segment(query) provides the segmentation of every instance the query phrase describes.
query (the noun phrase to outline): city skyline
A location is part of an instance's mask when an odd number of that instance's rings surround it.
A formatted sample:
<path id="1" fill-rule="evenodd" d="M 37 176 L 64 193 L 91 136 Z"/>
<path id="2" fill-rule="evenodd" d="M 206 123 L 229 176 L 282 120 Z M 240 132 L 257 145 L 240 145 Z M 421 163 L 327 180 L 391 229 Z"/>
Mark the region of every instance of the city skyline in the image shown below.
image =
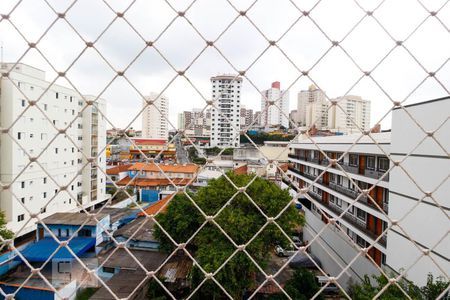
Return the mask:
<path id="1" fill-rule="evenodd" d="M 357 95 L 372 101 L 372 125 L 377 122 L 392 105 L 387 94 L 395 101 L 402 101 L 411 94 L 405 105 L 424 99 L 436 98 L 448 95 L 448 91 L 432 78 L 426 79 L 427 74 L 408 52 L 402 47 L 394 48 L 396 43 L 371 20 L 364 19 L 361 25 L 364 29 L 353 32 L 342 42 L 342 47 L 353 57 L 362 70 L 371 70 L 385 54 L 391 53 L 370 75 L 385 89 L 384 93 L 371 78 L 364 77 L 351 89 L 362 75 L 361 71 L 339 47 L 332 47 L 330 40 L 341 40 L 356 22 L 365 14 L 355 3 L 325 3 L 315 7 L 313 1 L 302 4 L 301 9 L 310 10 L 313 17 L 321 17 L 320 28 L 331 34 L 327 39 L 309 18 L 301 18 L 277 44 L 301 70 L 308 70 L 314 65 L 308 74 L 314 82 L 304 76 L 295 82 L 300 73 L 277 47 L 269 48 L 245 75 L 253 82 L 244 81 L 242 92 L 243 104 L 254 111 L 258 109 L 262 91 L 273 81 L 280 81 L 290 91 L 291 97 L 289 111 L 296 109 L 294 95 L 314 83 L 332 98 L 343 96 L 347 94 Z M 206 44 L 184 20 L 177 19 L 168 32 L 154 45 L 173 65 L 174 69 L 166 63 L 153 47 L 147 47 L 125 74 L 143 96 L 150 92 L 162 93 L 170 99 L 169 130 L 177 127 L 177 113 L 195 107 L 203 108 L 206 104 L 202 96 L 209 100 L 209 77 L 223 73 L 236 73 L 216 49 L 208 47 L 185 74 L 202 95 L 198 94 L 186 79 L 177 76 L 176 70 L 184 70 Z M 219 39 L 215 44 L 238 70 L 245 70 L 267 46 L 267 42 L 248 21 L 239 19 L 230 28 L 230 32 Z M 146 45 L 120 17 L 95 44 L 105 57 L 116 70 L 124 69 Z M 99 95 L 116 74 L 93 49 L 87 49 L 66 75 L 82 94 Z M 47 57 L 52 56 L 52 64 L 57 71 L 66 69 L 83 49 L 82 40 L 63 22 L 57 22 L 37 47 Z M 413 36 L 406 43 L 412 54 L 418 57 L 428 71 L 438 71 L 435 75 L 444 85 L 450 74 L 448 63 L 440 69 L 450 45 L 447 39 L 441 39 L 441 47 L 426 48 L 427 40 L 442 33 L 437 21 L 418 29 L 417 38 Z M 140 110 L 141 95 L 123 78 L 118 77 L 101 96 L 108 100 L 108 117 L 115 122 L 114 127 L 124 127 Z M 276 8 L 264 3 L 249 9 L 249 17 L 257 23 L 269 39 L 277 40 L 292 23 L 296 22 L 297 9 L 289 1 L 279 3 Z M 206 39 L 214 40 L 232 19 L 233 9 L 226 3 L 205 3 L 189 8 L 186 15 L 201 32 Z M 57 75 L 38 52 L 32 49 L 21 58 L 26 49 L 23 38 L 7 23 L 3 22 L 0 31 L 4 48 L 4 61 L 12 62 L 19 61 L 46 70 L 49 82 Z M 86 40 L 94 40 L 114 16 L 109 8 L 100 3 L 92 4 L 97 10 L 94 18 L 84 18 L 99 20 L 94 27 L 89 21 L 82 27 L 80 14 L 94 11 L 85 3 L 80 2 L 67 13 L 68 20 L 79 28 L 81 36 Z M 427 15 L 420 5 L 411 5 L 411 15 L 405 15 L 403 24 L 399 24 L 391 13 L 399 4 L 389 2 L 376 9 L 377 16 L 400 42 L 416 27 L 415 17 Z M 158 9 L 160 15 L 150 20 L 152 26 L 137 26 L 145 39 L 154 40 L 174 14 L 166 4 L 156 3 L 138 3 L 126 14 L 138 24 L 142 14 L 139 10 Z M 36 3 L 27 7 L 21 7 L 10 16 L 12 21 L 19 17 L 23 20 L 18 29 L 27 32 L 26 38 L 30 41 L 37 41 L 41 33 L 37 29 L 44 19 L 52 13 L 45 4 Z M 269 11 L 285 11 L 285 17 L 277 24 L 265 25 L 263 21 Z M 111 7 L 117 11 L 125 10 L 126 4 L 112 1 Z M 358 42 L 368 30 L 371 37 L 370 43 L 365 44 Z M 249 6 L 249 2 L 239 1 L 236 5 L 237 9 L 245 10 Z M 375 4 L 364 3 L 362 8 L 368 11 L 377 8 Z M 57 11 L 68 8 L 65 3 L 54 4 Z M 180 10 L 186 9 L 186 4 L 175 2 L 174 6 Z M 70 83 L 64 79 L 58 79 L 56 83 L 70 87 Z M 97 77 L 95 83 L 87 79 L 87 73 Z M 0 6 L 6 12 L 10 6 L 4 1 Z M 181 41 L 185 52 L 175 51 Z M 343 13 L 338 17 L 330 12 L 336 9 Z M 140 119 L 130 125 L 139 129 Z M 328 51 L 327 55 L 315 66 L 321 55 Z M 385 129 L 389 121 L 389 115 L 382 124 Z M 212 15 L 215 19 L 215 23 L 206 22 Z M 163 88 L 174 78 L 168 89 Z M 413 89 L 424 80 L 417 90 Z M 120 34 L 124 39 L 115 39 Z M 434 3 L 430 9 L 437 9 Z M 67 51 L 60 51 L 62 46 Z"/>

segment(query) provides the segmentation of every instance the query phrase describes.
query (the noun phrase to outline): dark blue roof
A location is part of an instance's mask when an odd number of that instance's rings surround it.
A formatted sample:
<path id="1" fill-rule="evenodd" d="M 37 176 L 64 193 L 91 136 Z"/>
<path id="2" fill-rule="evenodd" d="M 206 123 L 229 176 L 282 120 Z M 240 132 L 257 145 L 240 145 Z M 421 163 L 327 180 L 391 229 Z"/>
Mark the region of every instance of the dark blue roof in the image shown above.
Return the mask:
<path id="1" fill-rule="evenodd" d="M 37 242 L 32 244 L 20 252 L 29 262 L 44 262 L 52 255 L 59 245 L 52 237 L 42 239 Z M 76 237 L 71 240 L 70 241 L 68 246 L 77 256 L 81 255 L 94 246 L 95 246 L 96 240 L 95 238 L 80 237 Z M 75 258 L 73 256 L 66 247 L 62 247 L 52 256 L 52 260 L 57 260 L 62 259 L 71 260 Z M 18 260 L 22 260 L 18 255 L 15 259 Z"/>

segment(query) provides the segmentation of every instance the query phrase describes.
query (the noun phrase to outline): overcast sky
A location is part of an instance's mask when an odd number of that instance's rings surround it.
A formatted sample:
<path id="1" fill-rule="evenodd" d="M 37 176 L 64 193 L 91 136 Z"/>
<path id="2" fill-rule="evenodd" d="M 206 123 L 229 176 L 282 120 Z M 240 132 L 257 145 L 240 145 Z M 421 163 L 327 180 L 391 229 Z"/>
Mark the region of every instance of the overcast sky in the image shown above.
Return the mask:
<path id="1" fill-rule="evenodd" d="M 371 78 L 365 77 L 350 90 L 362 73 L 339 46 L 332 48 L 323 59 L 316 63 L 332 45 L 324 34 L 332 40 L 340 41 L 343 48 L 363 70 L 371 70 L 396 44 L 372 17 L 366 17 L 349 36 L 348 31 L 365 15 L 364 11 L 372 11 L 381 1 L 358 1 L 363 10 L 354 1 L 323 0 L 317 6 L 315 1 L 259 0 L 248 11 L 248 16 L 269 40 L 279 40 L 278 45 L 300 70 L 308 70 L 314 65 L 309 75 L 330 98 L 348 94 L 359 95 L 372 102 L 372 124 L 376 123 L 392 106 L 389 99 Z M 198 34 L 184 18 L 177 18 L 162 36 L 158 36 L 177 14 L 163 0 L 140 0 L 124 13 L 126 18 L 145 40 L 156 41 L 155 45 L 165 59 L 153 48 L 146 48 L 125 73 L 140 93 L 161 92 L 176 74 L 165 60 L 166 59 L 178 70 L 185 70 L 206 45 L 199 33 L 207 40 L 215 40 L 238 14 L 226 0 L 197 0 L 186 12 L 187 19 L 199 30 Z M 440 12 L 436 15 L 443 23 L 431 16 L 404 44 L 428 71 L 434 71 L 442 86 L 432 78 L 425 79 L 428 74 L 403 47 L 398 47 L 370 74 L 395 101 L 401 101 L 411 94 L 405 104 L 447 96 L 450 89 L 450 33 L 450 4 L 440 8 L 446 1 L 422 0 L 429 10 Z M 83 94 L 102 95 L 107 101 L 107 114 L 118 128 L 128 124 L 141 108 L 141 98 L 125 79 L 119 77 L 103 92 L 115 74 L 94 49 L 87 49 L 67 73 L 67 77 Z M 242 104 L 259 111 L 261 97 L 257 91 L 269 88 L 272 81 L 280 81 L 283 89 L 290 86 L 290 109 L 296 109 L 298 91 L 305 89 L 313 82 L 304 76 L 297 80 L 299 72 L 278 48 L 272 46 L 251 67 L 246 74 L 255 86 L 244 78 Z M 226 58 L 239 70 L 247 69 L 269 44 L 258 30 L 244 17 L 239 17 L 215 44 Z M 145 43 L 123 19 L 117 19 L 94 45 L 116 70 L 122 70 L 144 49 Z M 410 34 L 429 14 L 416 0 L 386 0 L 373 14 L 396 40 L 405 40 Z M 64 20 L 58 20 L 37 46 L 57 70 L 65 70 L 86 46 Z M 78 0 L 67 13 L 66 18 L 85 40 L 93 42 L 116 16 L 102 0 Z M 21 3 L 10 16 L 10 20 L 28 40 L 35 43 L 57 16 L 43 0 L 28 0 Z M 209 78 L 214 75 L 235 71 L 215 48 L 207 48 L 185 74 L 207 99 L 211 96 Z M 169 99 L 170 121 L 177 127 L 177 113 L 197 107 L 204 107 L 206 103 L 185 78 L 179 77 L 163 92 Z M 7 20 L 0 21 L 0 39 L 4 45 L 4 61 L 16 62 L 27 49 L 28 45 Z M 47 80 L 53 80 L 56 75 L 37 51 L 32 49 L 20 61 L 47 70 Z M 57 12 L 66 10 L 72 1 L 54 0 L 48 1 Z M 116 11 L 123 12 L 131 1 L 105 1 Z M 17 1 L 0 0 L 0 14 L 7 14 Z M 169 1 L 176 11 L 184 11 L 192 1 Z M 230 2 L 239 10 L 247 10 L 253 1 L 235 0 Z M 301 14 L 292 2 L 302 10 L 311 10 L 310 17 L 302 17 L 295 23 Z M 389 115 L 383 124 L 385 129 L 390 127 Z M 140 119 L 133 126 L 141 128 Z M 69 84 L 60 80 L 63 85 Z"/>

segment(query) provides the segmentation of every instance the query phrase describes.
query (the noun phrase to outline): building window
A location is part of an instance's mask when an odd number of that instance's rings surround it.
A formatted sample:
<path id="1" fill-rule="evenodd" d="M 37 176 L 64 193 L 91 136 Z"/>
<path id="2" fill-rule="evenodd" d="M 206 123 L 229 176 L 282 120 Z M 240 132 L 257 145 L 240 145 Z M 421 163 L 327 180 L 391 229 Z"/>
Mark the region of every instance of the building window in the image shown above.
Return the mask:
<path id="1" fill-rule="evenodd" d="M 362 247 L 366 247 L 366 241 L 364 239 L 357 235 L 356 240 L 357 244 Z"/>
<path id="2" fill-rule="evenodd" d="M 67 261 L 63 261 L 65 262 L 58 262 L 57 266 L 58 272 L 59 273 L 71 273 L 71 263 Z"/>
<path id="3" fill-rule="evenodd" d="M 21 188 L 25 188 L 25 181 L 22 181 L 21 184 Z"/>
<path id="4" fill-rule="evenodd" d="M 367 169 L 374 170 L 375 168 L 375 157 L 373 156 L 367 156 L 366 161 L 366 167 Z"/>
<path id="5" fill-rule="evenodd" d="M 59 97 L 59 93 L 57 91 L 55 95 L 56 97 L 57 100 Z"/>
<path id="6" fill-rule="evenodd" d="M 365 221 L 366 221 L 366 213 L 365 211 L 358 208 L 357 209 L 357 217 L 362 220 Z"/>
<path id="7" fill-rule="evenodd" d="M 337 197 L 336 198 L 336 204 L 337 206 L 342 207 L 342 199 L 341 199 Z"/>
<path id="8" fill-rule="evenodd" d="M 109 273 L 113 274 L 115 273 L 115 269 L 111 267 L 103 267 L 102 269 L 104 273 Z"/>
<path id="9" fill-rule="evenodd" d="M 55 153 L 58 154 L 58 148 L 55 148 Z"/>
<path id="10" fill-rule="evenodd" d="M 20 222 L 24 220 L 24 214 L 20 214 L 22 215 L 18 215 L 17 219 L 19 223 Z"/>
<path id="11" fill-rule="evenodd" d="M 69 237 L 69 229 L 66 229 L 66 237 Z"/>
<path id="12" fill-rule="evenodd" d="M 24 106 L 25 108 L 26 102 L 25 100 L 21 100 L 21 104 L 23 108 Z"/>
<path id="13" fill-rule="evenodd" d="M 45 191 L 43 194 L 43 198 L 46 198 L 47 197 L 47 193 Z"/>
<path id="14" fill-rule="evenodd" d="M 349 154 L 349 165 L 352 166 L 358 166 L 358 155 L 356 154 Z"/>
<path id="15" fill-rule="evenodd" d="M 80 231 L 79 229 L 78 236 L 81 237 L 91 237 L 92 235 L 92 231 L 89 229 L 81 229 Z"/>
<path id="16" fill-rule="evenodd" d="M 389 159 L 385 157 L 382 157 L 378 158 L 378 170 L 381 171 L 387 171 L 389 168 Z"/>
<path id="17" fill-rule="evenodd" d="M 348 212 L 349 213 L 353 215 L 354 213 L 354 206 L 353 205 L 349 207 Z"/>
<path id="18" fill-rule="evenodd" d="M 25 197 L 22 197 L 21 200 L 22 203 L 25 203 Z"/>
<path id="19" fill-rule="evenodd" d="M 18 132 L 17 135 L 18 140 L 21 140 L 22 136 L 23 136 L 21 132 Z"/>
<path id="20" fill-rule="evenodd" d="M 43 183 L 46 184 L 47 182 L 47 178 L 45 176 L 43 179 Z"/>
<path id="21" fill-rule="evenodd" d="M 58 228 L 58 232 L 57 236 L 60 237 L 61 237 L 61 230 L 62 229 Z"/>

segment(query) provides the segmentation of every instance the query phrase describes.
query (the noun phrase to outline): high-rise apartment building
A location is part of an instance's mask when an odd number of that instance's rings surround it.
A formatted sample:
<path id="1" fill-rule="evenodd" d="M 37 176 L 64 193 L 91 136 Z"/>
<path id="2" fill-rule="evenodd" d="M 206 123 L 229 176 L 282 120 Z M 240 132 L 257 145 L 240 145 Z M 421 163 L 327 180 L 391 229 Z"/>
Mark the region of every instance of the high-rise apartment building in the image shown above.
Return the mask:
<path id="1" fill-rule="evenodd" d="M 280 89 L 280 82 L 273 82 L 270 89 L 266 90 L 262 92 L 261 105 L 261 125 L 267 127 L 271 127 L 282 126 L 289 129 L 289 91 L 285 91 Z M 274 102 L 276 105 L 270 105 L 270 102 Z"/>
<path id="2" fill-rule="evenodd" d="M 146 101 L 143 101 L 143 105 L 146 106 L 142 113 L 142 136 L 146 138 L 157 139 L 168 139 L 168 113 L 169 115 L 168 99 L 166 96 L 162 95 L 158 97 L 158 94 L 152 92 L 147 98 L 146 96 Z M 152 104 L 147 106 L 147 101 L 151 100 Z"/>
<path id="3" fill-rule="evenodd" d="M 304 241 L 316 240 L 311 246 L 311 252 L 319 259 L 324 270 L 332 276 L 342 275 L 338 281 L 345 287 L 351 278 L 354 282 L 362 280 L 364 275 L 380 274 L 373 263 L 394 273 L 406 272 L 406 278 L 419 286 L 425 285 L 429 272 L 436 277 L 445 275 L 442 270 L 450 270 L 448 239 L 448 217 L 450 185 L 444 184 L 437 189 L 438 183 L 446 180 L 450 166 L 448 155 L 443 149 L 450 149 L 450 142 L 447 137 L 450 125 L 447 121 L 450 108 L 450 97 L 405 106 L 407 110 L 397 109 L 393 111 L 391 132 L 371 133 L 371 137 L 354 134 L 341 136 L 317 137 L 296 142 L 291 145 L 293 151 L 289 156 L 292 165 L 287 174 L 301 187 L 309 187 L 308 196 L 301 198 L 307 224 L 304 229 Z M 329 162 L 321 152 L 325 152 L 330 159 L 338 159 L 339 165 L 328 167 Z M 433 137 L 423 140 L 426 135 L 423 131 L 433 133 Z M 401 163 L 401 167 L 395 166 L 386 154 L 393 160 Z M 361 255 L 361 249 L 367 249 L 367 255 Z M 344 266 L 349 266 L 346 272 L 341 273 Z M 396 220 L 399 224 L 392 224 L 391 220 Z M 415 120 L 423 127 L 417 127 Z M 439 146 L 433 138 L 439 141 Z"/>
<path id="4" fill-rule="evenodd" d="M 370 130 L 370 112 L 371 108 L 369 100 L 363 100 L 360 96 L 348 95 L 347 96 L 339 97 L 332 100 L 337 102 L 337 105 L 330 106 L 328 113 L 328 128 L 332 130 L 348 133 L 362 132 L 361 130 Z"/>
<path id="5" fill-rule="evenodd" d="M 242 79 L 243 78 L 232 75 L 220 75 L 211 78 L 212 92 L 212 98 L 214 102 L 214 106 L 211 110 L 211 140 L 210 145 L 213 147 L 217 146 L 222 148 L 227 147 L 239 147 L 240 114 L 241 93 Z"/>
<path id="6" fill-rule="evenodd" d="M 327 109 L 329 104 L 327 100 L 324 92 L 316 87 L 315 85 L 311 85 L 307 90 L 300 91 L 298 94 L 298 98 L 297 109 L 299 126 L 312 127 L 314 124 L 318 130 L 328 126 L 328 114 Z"/>
<path id="7" fill-rule="evenodd" d="M 246 128 L 252 124 L 253 122 L 253 111 L 252 109 L 248 109 L 244 106 L 241 106 L 240 115 L 240 125 L 242 129 Z"/>
<path id="8" fill-rule="evenodd" d="M 96 108 L 105 113 L 105 101 L 94 97 L 84 97 L 89 101 L 94 101 L 94 104 L 87 107 L 83 97 L 74 90 L 54 84 L 49 87 L 50 83 L 45 80 L 45 72 L 21 63 L 16 65 L 3 63 L 0 68 L 3 74 L 8 72 L 8 77 L 1 78 L 0 103 L 0 128 L 10 128 L 0 136 L 0 181 L 4 187 L 0 192 L 0 208 L 5 214 L 8 228 L 16 232 L 21 236 L 36 230 L 35 220 L 28 221 L 30 213 L 41 213 L 42 218 L 57 212 L 80 210 L 77 201 L 87 209 L 108 199 L 105 189 L 106 180 L 104 174 L 85 159 L 93 157 L 93 163 L 100 168 L 104 168 L 106 160 L 104 151 L 106 140 L 106 121 Z M 60 185 L 66 189 L 60 190 Z"/>

